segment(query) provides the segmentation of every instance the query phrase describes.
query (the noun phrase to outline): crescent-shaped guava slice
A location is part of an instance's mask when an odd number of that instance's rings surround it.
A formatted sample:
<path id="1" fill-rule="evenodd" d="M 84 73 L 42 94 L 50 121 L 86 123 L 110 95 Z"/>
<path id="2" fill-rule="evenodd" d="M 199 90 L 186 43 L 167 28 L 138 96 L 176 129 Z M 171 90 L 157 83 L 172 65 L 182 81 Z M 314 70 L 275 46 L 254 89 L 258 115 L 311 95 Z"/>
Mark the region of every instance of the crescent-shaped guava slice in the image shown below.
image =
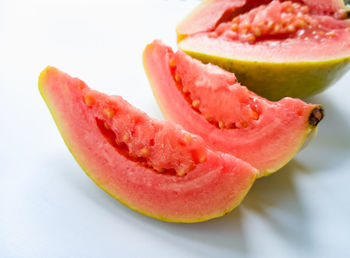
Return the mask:
<path id="1" fill-rule="evenodd" d="M 323 117 L 323 110 L 320 105 L 308 104 L 300 100 L 287 97 L 277 102 L 268 101 L 252 92 L 238 83 L 234 74 L 226 71 L 215 65 L 202 63 L 198 60 L 194 59 L 181 50 L 175 53 L 160 41 L 154 41 L 145 48 L 144 55 L 144 66 L 157 101 L 166 118 L 182 125 L 185 129 L 202 137 L 210 148 L 232 154 L 250 163 L 260 171 L 260 176 L 271 174 L 286 164 L 300 149 L 307 138 L 315 134 L 318 123 Z"/>
<path id="2" fill-rule="evenodd" d="M 252 185 L 257 175 L 257 170 L 247 163 L 230 155 L 212 151 L 207 148 L 202 138 L 188 133 L 181 127 L 171 122 L 153 119 L 134 107 L 118 96 L 109 96 L 90 89 L 83 81 L 71 77 L 53 67 L 48 67 L 40 74 L 39 83 L 39 89 L 47 105 L 66 144 L 73 155 L 82 168 L 91 179 L 105 191 L 132 209 L 149 216 L 171 222 L 198 222 L 221 216 L 230 211 L 240 203 Z"/>
<path id="3" fill-rule="evenodd" d="M 304 98 L 317 94 L 332 85 L 350 69 L 350 30 L 349 9 L 344 6 L 344 2 L 340 0 L 304 0 L 300 1 L 258 0 L 209 0 L 203 2 L 186 18 L 177 26 L 178 44 L 179 48 L 194 57 L 206 63 L 216 64 L 229 71 L 234 72 L 240 82 L 256 93 L 271 100 L 278 100 L 286 96 Z"/>

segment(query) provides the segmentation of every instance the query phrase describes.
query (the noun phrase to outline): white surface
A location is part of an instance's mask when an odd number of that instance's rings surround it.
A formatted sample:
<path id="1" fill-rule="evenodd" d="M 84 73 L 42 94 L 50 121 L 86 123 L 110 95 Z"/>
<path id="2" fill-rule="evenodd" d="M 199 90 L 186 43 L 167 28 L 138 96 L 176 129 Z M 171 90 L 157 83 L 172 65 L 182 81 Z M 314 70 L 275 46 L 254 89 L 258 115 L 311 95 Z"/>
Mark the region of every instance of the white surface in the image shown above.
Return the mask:
<path id="1" fill-rule="evenodd" d="M 326 111 L 326 116 L 314 141 L 291 162 L 276 174 L 257 181 L 241 206 L 225 217 L 198 224 L 168 224 L 139 214 L 125 207 L 98 188 L 83 172 L 72 157 L 62 140 L 37 88 L 37 79 L 41 70 L 49 64 L 80 78 L 97 90 L 121 95 L 133 104 L 155 117 L 162 118 L 142 68 L 142 53 L 144 46 L 156 37 L 175 47 L 175 24 L 199 2 L 197 1 L 86 1 L 2 1 L 0 3 L 0 163 L 0 258 L 25 257 L 31 258 L 46 257 L 78 258 L 83 257 L 276 257 L 350 257 L 350 118 L 350 74 L 326 92 L 315 97 L 309 101 L 323 104 Z"/>

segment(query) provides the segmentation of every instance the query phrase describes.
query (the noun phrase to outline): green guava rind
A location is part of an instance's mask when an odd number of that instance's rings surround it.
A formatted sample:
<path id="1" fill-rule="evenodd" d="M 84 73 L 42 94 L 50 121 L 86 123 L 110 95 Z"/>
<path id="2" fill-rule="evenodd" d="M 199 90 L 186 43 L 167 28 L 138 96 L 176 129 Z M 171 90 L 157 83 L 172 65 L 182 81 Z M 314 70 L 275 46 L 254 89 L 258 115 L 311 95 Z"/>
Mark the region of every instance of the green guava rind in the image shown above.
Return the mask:
<path id="1" fill-rule="evenodd" d="M 241 84 L 246 86 L 252 91 L 261 96 L 273 101 L 278 100 L 286 96 L 303 99 L 318 94 L 334 84 L 350 69 L 350 57 L 346 57 L 332 60 L 313 62 L 288 62 L 280 63 L 266 62 L 250 61 L 230 59 L 224 57 L 214 56 L 207 53 L 201 53 L 187 48 L 180 41 L 179 48 L 195 58 L 200 60 L 205 63 L 211 63 L 220 66 L 226 70 L 234 73 Z"/>
<path id="2" fill-rule="evenodd" d="M 69 76 L 52 67 L 48 67 L 40 74 L 39 81 L 39 89 L 69 150 L 80 166 L 85 172 L 99 187 L 126 206 L 140 213 L 163 221 L 188 223 L 199 222 L 222 216 L 234 209 L 241 202 L 255 180 L 257 174 L 256 170 L 246 163 L 242 163 L 234 157 L 222 154 L 217 155 L 210 151 L 208 159 L 214 158 L 214 162 L 208 164 L 213 170 L 213 165 L 219 165 L 219 173 L 213 172 L 208 172 L 209 178 L 203 178 L 204 181 L 213 177 L 216 185 L 220 184 L 218 180 L 225 184 L 227 189 L 231 189 L 230 192 L 223 195 L 235 195 L 235 200 L 226 207 L 210 214 L 197 214 L 194 216 L 178 216 L 175 214 L 163 214 L 160 212 L 154 212 L 150 209 L 140 208 L 137 202 L 144 197 L 142 190 L 140 192 L 128 195 L 128 187 L 139 189 L 143 188 L 139 181 L 135 186 L 128 181 L 129 185 L 120 186 L 120 181 L 125 167 L 131 166 L 137 169 L 134 173 L 136 174 L 140 172 L 136 165 L 132 165 L 132 162 L 122 156 L 115 154 L 116 159 L 115 163 L 125 164 L 114 171 L 100 171 L 104 166 L 108 166 L 106 163 L 100 164 L 94 160 L 94 155 L 99 155 L 99 150 L 94 149 L 99 140 L 103 140 L 103 136 L 99 135 L 93 139 L 89 136 L 90 142 L 84 146 L 79 141 L 84 135 L 84 130 L 97 134 L 98 129 L 94 123 L 88 122 L 86 115 L 79 106 L 72 106 L 72 100 L 77 102 L 77 98 L 69 90 L 69 85 L 73 79 L 74 83 L 86 88 L 86 84 L 76 78 L 69 77 Z M 53 75 L 63 80 L 55 83 L 62 85 L 62 89 L 57 90 L 57 86 L 51 87 L 47 79 Z M 174 183 L 182 179 L 175 178 L 174 180 L 165 175 L 154 173 L 155 177 L 161 178 L 167 182 L 170 180 Z M 239 165 L 236 167 L 246 168 L 241 174 L 231 169 L 237 160 Z M 238 184 L 227 187 L 227 180 L 231 182 L 232 177 L 236 177 Z M 153 190 L 157 194 L 157 189 L 150 189 L 145 186 L 146 190 L 145 194 L 149 196 L 153 194 Z M 81 116 L 85 117 L 80 121 L 69 121 L 69 118 L 78 118 Z M 145 178 L 153 177 L 149 170 L 143 177 Z M 196 194 L 196 188 L 200 187 L 197 180 L 197 185 L 193 190 Z M 181 197 L 181 192 L 175 195 L 180 199 Z M 206 189 L 202 191 L 204 195 L 209 191 Z M 163 185 L 163 192 L 167 189 L 166 185 Z M 105 149 L 107 151 L 115 152 L 116 151 Z M 195 173 L 201 172 L 198 168 Z M 166 201 L 171 205 L 171 200 Z M 76 128 L 81 131 L 73 131 Z M 221 179 L 217 175 L 223 175 Z M 144 180 L 142 177 L 136 180 Z M 168 205 L 164 204 L 165 210 Z M 125 165 L 126 161 L 130 163 Z M 84 127 L 89 124 L 88 128 Z M 145 171 L 144 167 L 141 172 Z M 119 190 L 124 189 L 124 192 Z"/>

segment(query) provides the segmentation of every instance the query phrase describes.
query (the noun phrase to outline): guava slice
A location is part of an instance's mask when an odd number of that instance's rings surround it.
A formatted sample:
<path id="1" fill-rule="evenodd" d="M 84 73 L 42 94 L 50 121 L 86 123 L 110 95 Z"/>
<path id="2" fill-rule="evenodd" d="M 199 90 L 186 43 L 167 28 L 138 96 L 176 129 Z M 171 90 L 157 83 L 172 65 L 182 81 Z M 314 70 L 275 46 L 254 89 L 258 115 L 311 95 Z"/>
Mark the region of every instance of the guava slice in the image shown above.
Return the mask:
<path id="1" fill-rule="evenodd" d="M 212 64 L 203 64 L 198 60 L 194 59 L 181 50 L 175 53 L 168 47 L 161 42 L 156 40 L 145 48 L 144 55 L 144 66 L 155 96 L 164 115 L 168 119 L 180 124 L 187 130 L 202 137 L 210 148 L 235 155 L 237 157 L 250 163 L 260 171 L 259 176 L 271 174 L 286 164 L 299 151 L 307 137 L 316 133 L 316 128 L 319 122 L 323 117 L 323 108 L 319 105 L 307 104 L 299 99 L 285 98 L 277 102 L 272 102 L 260 97 L 238 83 L 234 74 L 226 71 Z"/>
<path id="2" fill-rule="evenodd" d="M 350 69 L 350 22 L 348 18 L 349 11 L 341 0 L 311 0 L 295 1 L 263 0 L 209 0 L 203 2 L 182 22 L 177 26 L 178 44 L 179 48 L 194 57 L 206 63 L 216 64 L 229 71 L 234 72 L 240 82 L 256 93 L 271 100 L 278 100 L 286 96 L 304 98 L 317 94 L 333 84 Z"/>
<path id="3" fill-rule="evenodd" d="M 39 80 L 39 89 L 53 116 L 67 146 L 77 161 L 90 178 L 105 191 L 132 209 L 149 216 L 171 222 L 198 222 L 221 216 L 230 211 L 240 203 L 256 178 L 257 170 L 247 163 L 230 155 L 212 151 L 207 148 L 202 138 L 186 132 L 182 127 L 171 122 L 152 119 L 118 96 L 108 96 L 88 88 L 84 82 L 68 75 L 52 67 L 47 67 L 41 74 Z"/>

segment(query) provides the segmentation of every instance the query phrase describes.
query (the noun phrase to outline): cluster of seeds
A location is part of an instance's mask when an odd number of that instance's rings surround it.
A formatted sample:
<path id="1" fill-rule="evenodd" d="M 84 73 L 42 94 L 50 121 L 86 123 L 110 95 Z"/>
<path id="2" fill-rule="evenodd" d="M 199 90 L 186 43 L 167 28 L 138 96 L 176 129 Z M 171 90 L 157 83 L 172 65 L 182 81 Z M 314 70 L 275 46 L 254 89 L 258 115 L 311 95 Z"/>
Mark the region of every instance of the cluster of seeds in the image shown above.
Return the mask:
<path id="1" fill-rule="evenodd" d="M 204 114 L 204 117 L 208 122 L 221 129 L 238 129 L 247 128 L 249 124 L 249 121 L 238 121 L 231 123 L 227 123 L 224 121 L 218 121 L 213 118 L 210 114 Z M 247 105 L 246 107 L 249 111 L 248 118 L 251 120 L 257 120 L 259 119 L 259 115 L 251 106 Z M 192 102 L 192 106 L 194 110 L 203 115 L 199 109 L 200 105 L 200 100 L 193 100 Z"/>
<path id="2" fill-rule="evenodd" d="M 173 73 L 173 77 L 179 90 L 182 91 L 183 94 L 188 103 L 192 106 L 192 108 L 200 114 L 203 115 L 206 120 L 213 125 L 221 129 L 234 129 L 247 128 L 249 124 L 248 125 L 248 121 L 239 121 L 232 123 L 227 123 L 224 121 L 219 121 L 214 119 L 212 115 L 208 114 L 203 114 L 200 109 L 201 103 L 200 99 L 192 99 L 190 91 L 182 84 L 181 75 L 177 72 L 175 72 L 176 65 L 175 61 L 172 57 L 169 61 L 169 65 Z M 251 105 L 247 104 L 246 108 L 247 112 L 247 117 L 251 120 L 259 120 L 259 113 L 255 110 L 257 109 L 256 105 L 255 100 L 251 100 Z"/>
<path id="3" fill-rule="evenodd" d="M 331 37 L 335 36 L 335 31 L 329 31 L 318 24 L 318 20 L 314 18 L 310 15 L 310 11 L 308 6 L 288 1 L 282 2 L 275 0 L 267 5 L 261 5 L 258 7 L 251 10 L 247 13 L 237 16 L 229 23 L 230 27 L 229 31 L 225 31 L 225 35 L 232 39 L 239 40 L 243 42 L 253 43 L 260 38 L 279 37 L 283 37 L 296 34 L 299 38 L 308 40 L 309 38 L 319 39 L 323 36 Z M 222 28 L 218 27 L 217 33 L 221 34 L 223 33 Z"/>
<path id="4" fill-rule="evenodd" d="M 313 19 L 308 14 L 310 9 L 306 6 L 303 6 L 297 3 L 293 3 L 290 1 L 280 3 L 279 1 L 273 1 L 268 5 L 262 5 L 245 14 L 235 17 L 232 22 L 232 30 L 238 33 L 238 36 L 242 41 L 253 42 L 259 37 L 271 35 L 277 35 L 295 33 L 296 31 L 314 23 Z"/>
<path id="5" fill-rule="evenodd" d="M 102 113 L 95 118 L 98 126 L 110 144 L 116 148 L 120 153 L 129 159 L 151 169 L 155 170 L 157 172 L 170 175 L 183 176 L 187 174 L 197 163 L 202 163 L 206 161 L 206 155 L 203 153 L 196 153 L 196 156 L 192 150 L 191 153 L 191 157 L 195 159 L 193 164 L 183 164 L 183 166 L 176 166 L 171 169 L 165 169 L 158 164 L 153 164 L 151 160 L 153 155 L 151 146 L 155 145 L 155 139 L 150 137 L 148 146 L 139 146 L 134 144 L 138 142 L 137 136 L 134 141 L 133 133 L 123 130 L 117 133 L 111 129 L 112 125 L 111 120 L 117 113 L 115 109 L 111 107 L 102 107 L 94 97 L 89 94 L 85 95 L 83 100 L 86 105 L 90 107 L 98 106 L 98 111 Z M 185 146 L 188 145 L 192 145 L 193 139 L 191 135 L 187 133 L 184 133 L 182 138 L 179 138 L 179 145 Z M 162 143 L 162 148 L 165 147 Z"/>

